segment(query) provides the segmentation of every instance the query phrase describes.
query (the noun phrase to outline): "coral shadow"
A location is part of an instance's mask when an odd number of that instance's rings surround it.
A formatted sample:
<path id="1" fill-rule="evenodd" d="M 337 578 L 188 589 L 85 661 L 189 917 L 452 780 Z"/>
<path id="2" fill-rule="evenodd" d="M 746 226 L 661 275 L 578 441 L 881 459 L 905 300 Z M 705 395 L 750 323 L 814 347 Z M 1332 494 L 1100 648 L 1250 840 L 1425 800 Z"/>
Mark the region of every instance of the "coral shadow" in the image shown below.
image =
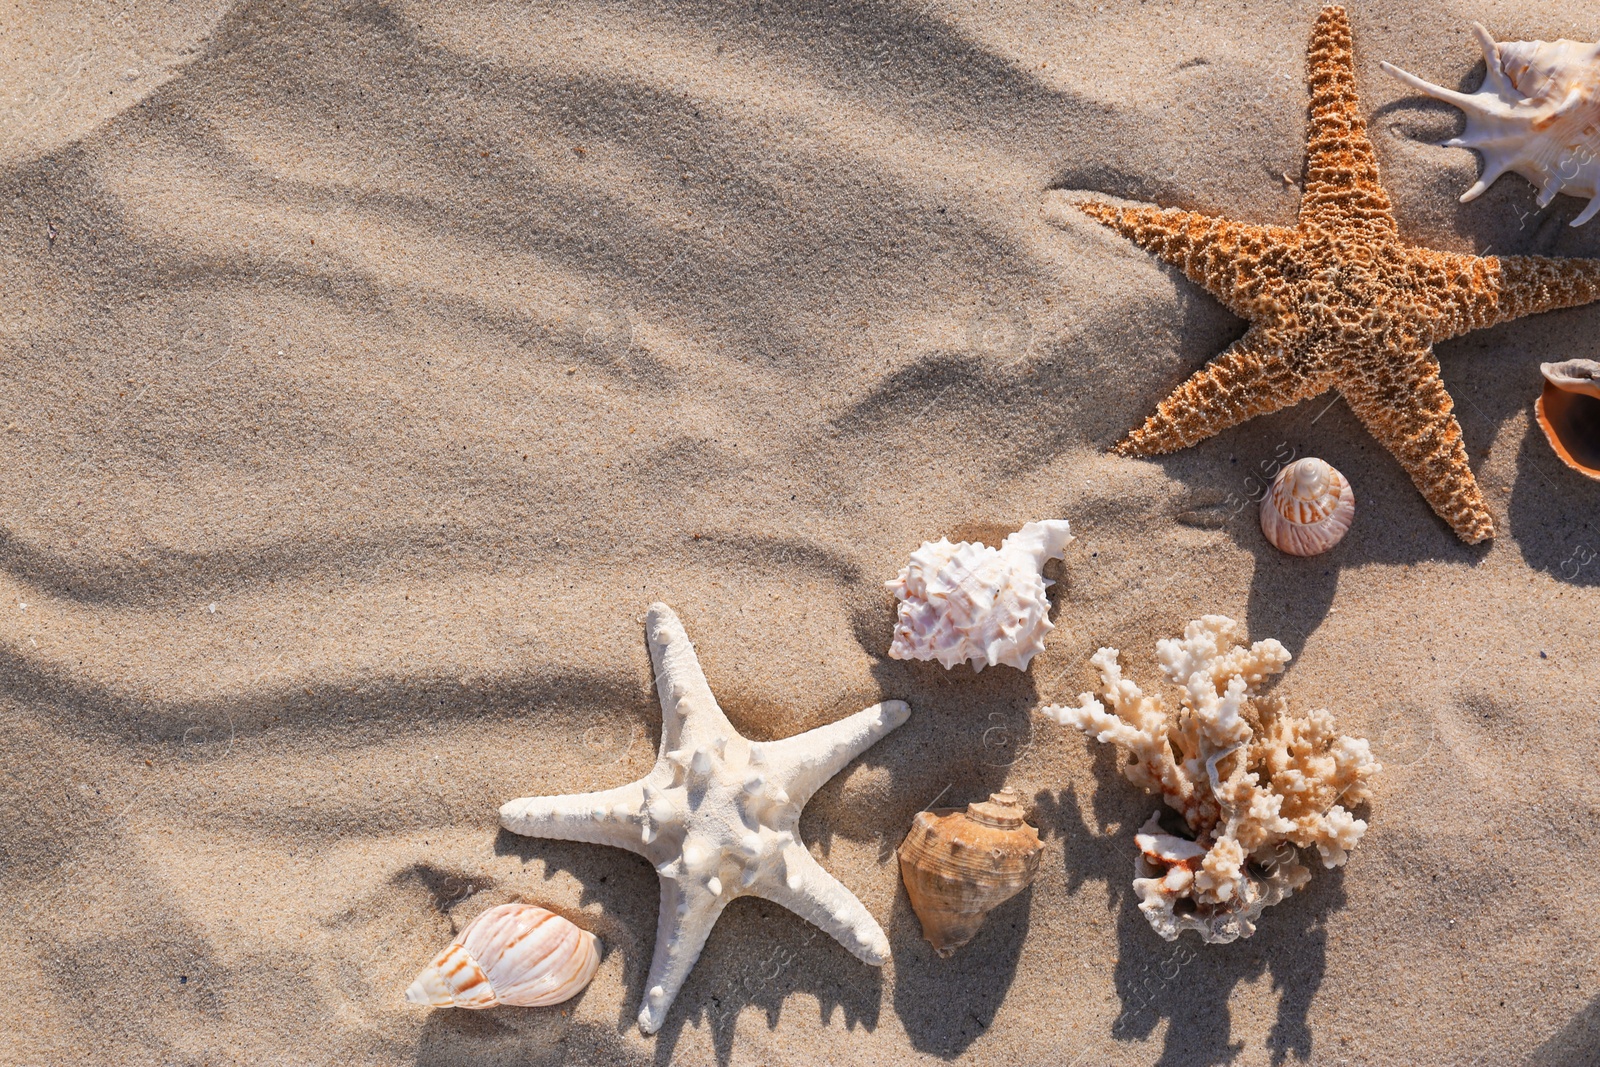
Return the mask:
<path id="1" fill-rule="evenodd" d="M 1112 896 L 1119 947 L 1112 980 L 1122 1007 L 1109 1032 L 1117 1042 L 1143 1042 L 1167 1019 L 1163 1048 L 1155 1067 L 1192 1067 L 1233 1062 L 1244 1046 L 1231 1040 L 1229 1001 L 1235 987 L 1270 972 L 1274 989 L 1281 991 L 1276 1018 L 1267 1039 L 1274 1067 L 1293 1059 L 1310 1062 L 1314 1048 L 1308 1013 L 1326 972 L 1326 916 L 1344 904 L 1343 869 L 1325 870 L 1308 857 L 1314 876 L 1306 888 L 1263 914 L 1255 936 L 1226 945 L 1209 945 L 1186 933 L 1173 943 L 1163 942 L 1139 911 L 1132 887 L 1136 829 L 1160 801 L 1128 786 L 1115 772 L 1117 758 L 1107 750 L 1094 752 L 1098 786 L 1090 804 L 1093 819 L 1086 819 L 1076 794 L 1067 789 L 1040 807 L 1040 825 L 1076 844 L 1066 850 L 1065 869 L 1071 890 L 1088 880 L 1105 880 Z"/>

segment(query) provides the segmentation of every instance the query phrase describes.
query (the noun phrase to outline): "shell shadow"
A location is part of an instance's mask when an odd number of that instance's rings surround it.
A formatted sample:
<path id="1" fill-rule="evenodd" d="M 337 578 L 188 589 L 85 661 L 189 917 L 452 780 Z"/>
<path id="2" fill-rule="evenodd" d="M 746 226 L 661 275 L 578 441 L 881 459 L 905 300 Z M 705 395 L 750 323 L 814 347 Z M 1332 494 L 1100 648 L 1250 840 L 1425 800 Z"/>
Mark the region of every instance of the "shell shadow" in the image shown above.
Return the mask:
<path id="1" fill-rule="evenodd" d="M 921 926 L 902 884 L 898 887 L 889 932 L 896 965 L 894 1010 L 916 1050 L 950 1060 L 961 1056 L 971 1044 L 988 1031 L 1013 982 L 1031 919 L 1032 886 L 991 911 L 975 938 L 948 958 L 940 959 L 923 936 Z"/>
<path id="2" fill-rule="evenodd" d="M 1516 462 L 1517 474 L 1510 499 L 1509 522 L 1518 550 L 1529 567 L 1549 574 L 1562 584 L 1589 587 L 1600 585 L 1600 527 L 1589 517 L 1600 513 L 1600 485 L 1565 466 L 1555 455 L 1538 426 L 1530 419 L 1520 445 Z"/>
<path id="3" fill-rule="evenodd" d="M 486 1010 L 440 1009 L 432 1012 L 421 1028 L 414 1062 L 420 1067 L 550 1067 L 569 1063 L 573 1046 L 595 1050 L 600 1058 L 596 1061 L 619 1067 L 641 1067 L 650 1061 L 622 1043 L 618 1034 L 590 1024 L 572 1022 L 569 1011 L 555 1005 L 547 1008 L 494 1008 Z"/>
<path id="4" fill-rule="evenodd" d="M 884 695 L 906 700 L 914 711 L 910 720 L 890 737 L 904 746 L 915 745 L 919 753 L 938 752 L 937 760 L 921 754 L 903 762 L 896 776 L 897 794 L 905 798 L 897 805 L 894 839 L 896 846 L 917 811 L 934 806 L 959 806 L 985 798 L 1004 784 L 1008 770 L 1032 745 L 1032 710 L 1039 699 L 1033 675 L 1001 664 L 976 673 L 966 663 L 948 670 L 933 661 L 896 660 L 887 656 L 895 619 L 894 599 L 886 593 L 852 613 L 852 627 L 863 648 L 876 659 L 869 671 Z"/>
<path id="5" fill-rule="evenodd" d="M 1186 934 L 1174 943 L 1163 942 L 1140 913 L 1131 886 L 1136 829 L 1160 801 L 1139 792 L 1115 774 L 1116 756 L 1096 743 L 1095 768 L 1099 785 L 1089 804 L 1093 819 L 1086 819 L 1079 799 L 1070 788 L 1040 806 L 1040 827 L 1063 837 L 1069 891 L 1092 879 L 1108 883 L 1115 912 L 1118 954 L 1112 980 L 1122 1007 L 1109 1032 L 1116 1042 L 1142 1042 L 1155 1032 L 1163 1018 L 1168 1021 L 1157 1067 L 1189 1067 L 1233 1061 L 1244 1046 L 1231 1041 L 1230 998 L 1234 987 L 1271 971 L 1273 987 L 1282 992 L 1267 1042 L 1274 1067 L 1291 1059 L 1310 1062 L 1314 1045 L 1308 1013 L 1326 971 L 1326 915 L 1344 904 L 1343 869 L 1314 870 L 1310 886 L 1263 914 L 1255 936 L 1226 945 L 1207 945 Z"/>
<path id="6" fill-rule="evenodd" d="M 948 959 L 939 959 L 925 939 L 899 877 L 895 852 L 917 812 L 928 809 L 961 807 L 1001 789 L 1011 766 L 1030 748 L 1032 736 L 1031 712 L 1038 700 L 1033 675 L 1001 665 L 976 672 L 964 664 L 948 671 L 936 662 L 894 660 L 886 655 L 894 630 L 895 600 L 883 592 L 856 608 L 851 623 L 860 645 L 876 660 L 870 671 L 884 695 L 906 700 L 914 710 L 911 719 L 884 743 L 898 742 L 905 757 L 897 761 L 896 787 L 876 812 L 880 833 L 880 861 L 895 865 L 896 896 L 887 931 L 896 961 L 894 1009 L 916 1050 L 948 1059 L 958 1057 L 990 1027 L 1013 981 L 1029 922 L 1031 887 L 994 909 L 975 939 Z M 943 532 L 953 538 L 994 543 L 1023 523 L 969 525 Z M 956 1000 L 966 1005 L 959 1014 L 938 1008 Z"/>
<path id="7" fill-rule="evenodd" d="M 1396 206 L 1403 240 L 1407 237 L 1408 221 L 1421 222 L 1430 208 L 1434 213 L 1427 223 L 1468 238 L 1476 250 L 1488 249 L 1501 254 L 1530 254 L 1583 257 L 1595 255 L 1596 238 L 1587 227 L 1572 228 L 1569 224 L 1585 207 L 1583 198 L 1561 195 L 1544 209 L 1537 206 L 1538 188 L 1521 175 L 1507 171 L 1475 200 L 1463 204 L 1457 199 L 1484 171 L 1483 155 L 1476 150 L 1445 147 L 1442 142 L 1462 135 L 1466 124 L 1464 113 L 1452 105 L 1416 94 L 1407 95 L 1371 110 L 1368 123 L 1382 151 L 1385 135 L 1398 143 L 1399 150 L 1428 152 L 1425 164 L 1441 172 L 1470 158 L 1472 176 L 1458 185 L 1441 173 L 1437 180 L 1450 192 L 1439 204 Z M 1461 83 L 1472 87 L 1458 90 L 1470 93 L 1483 83 L 1485 66 L 1481 58 Z"/>
<path id="8" fill-rule="evenodd" d="M 1341 562 L 1338 545 L 1324 557 L 1299 558 L 1282 553 L 1263 541 L 1249 548 L 1257 561 L 1252 576 L 1246 617 L 1247 631 L 1252 640 L 1275 637 L 1296 653 L 1307 639 L 1324 621 L 1334 599 Z"/>

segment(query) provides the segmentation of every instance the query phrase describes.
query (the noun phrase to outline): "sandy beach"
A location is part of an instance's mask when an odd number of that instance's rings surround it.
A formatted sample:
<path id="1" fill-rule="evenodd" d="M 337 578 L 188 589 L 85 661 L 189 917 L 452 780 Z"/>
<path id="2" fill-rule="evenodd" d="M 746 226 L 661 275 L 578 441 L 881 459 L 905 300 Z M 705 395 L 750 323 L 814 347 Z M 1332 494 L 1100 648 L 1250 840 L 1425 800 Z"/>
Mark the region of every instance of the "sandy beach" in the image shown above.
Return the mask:
<path id="1" fill-rule="evenodd" d="M 0 1064 L 546 1065 L 1525 1065 L 1600 1064 L 1600 940 L 1585 869 L 1600 845 L 1600 488 L 1558 463 L 1532 417 L 1542 361 L 1599 357 L 1600 305 L 1530 317 L 1440 344 L 1437 352 L 1497 537 L 1464 546 L 1334 392 L 1152 461 L 1106 453 L 1176 385 L 1244 333 L 1245 324 L 1184 276 L 1069 207 L 1080 193 L 1293 226 L 1305 144 L 1307 43 L 1318 5 L 1304 1 L 737 3 L 10 3 L 0 9 L 0 947 L 15 969 Z M 1115 645 L 1132 675 L 1155 679 L 1154 644 L 1205 613 L 1227 613 L 1295 655 L 1277 690 L 1297 709 L 1325 707 L 1383 761 L 1354 858 L 1266 913 L 1255 936 L 1226 946 L 1156 937 L 1132 895 L 1133 835 L 1159 803 L 1120 777 L 1112 753 L 1038 713 L 1095 685 L 1090 654 Z M 657 875 L 638 855 L 501 831 L 505 800 L 618 786 L 650 770 L 662 730 L 642 621 L 655 600 L 678 611 L 728 719 L 748 738 L 782 739 L 892 697 L 912 717 L 820 790 L 799 825 L 810 850 L 884 925 L 894 958 L 875 970 L 792 912 L 753 898 L 730 905 L 657 1036 L 634 1023 L 656 935 Z M 1583 3 L 1351 1 L 1357 84 L 1403 239 L 1450 252 L 1600 257 L 1600 222 L 1569 228 L 1584 202 L 1564 195 L 1545 211 L 1515 174 L 1463 205 L 1479 157 L 1439 146 L 1463 120 L 1383 74 L 1381 61 L 1469 90 L 1485 70 L 1470 23 L 1504 40 L 1596 39 L 1596 8 Z M 888 659 L 895 604 L 884 586 L 923 540 L 997 540 L 1038 518 L 1067 518 L 1077 539 L 1051 568 L 1056 629 L 1027 673 Z M 1039 878 L 950 960 L 923 941 L 893 855 L 918 810 L 978 800 L 1007 784 L 1027 800 L 1046 846 Z M 401 999 L 412 977 L 476 914 L 511 899 L 543 904 L 599 935 L 605 952 L 592 986 L 559 1008 L 427 1011 Z M 1359 501 L 1354 528 L 1333 552 L 1296 560 L 1265 543 L 1257 519 L 1262 473 L 1289 457 L 1320 456 L 1348 475 Z"/>

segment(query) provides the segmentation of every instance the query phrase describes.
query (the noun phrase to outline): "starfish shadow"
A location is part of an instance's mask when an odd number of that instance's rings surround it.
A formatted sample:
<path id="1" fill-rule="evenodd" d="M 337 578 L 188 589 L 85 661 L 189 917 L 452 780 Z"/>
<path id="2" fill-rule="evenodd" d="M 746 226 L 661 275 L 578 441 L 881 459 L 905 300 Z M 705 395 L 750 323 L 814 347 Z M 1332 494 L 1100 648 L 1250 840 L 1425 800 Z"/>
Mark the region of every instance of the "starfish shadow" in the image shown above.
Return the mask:
<path id="1" fill-rule="evenodd" d="M 545 882 L 562 873 L 569 875 L 583 887 L 577 902 L 580 907 L 599 906 L 601 919 L 592 924 L 607 957 L 612 951 L 622 952 L 624 995 L 616 1008 L 618 1030 L 634 1027 L 655 940 L 660 881 L 647 860 L 625 850 L 587 843 L 520 836 L 502 828 L 497 831 L 493 847 L 495 856 L 515 856 L 526 868 L 538 864 Z"/>
<path id="2" fill-rule="evenodd" d="M 777 1029 L 786 1004 L 798 993 L 814 998 L 818 1006 L 817 1025 L 829 1026 L 839 1012 L 847 1029 L 876 1030 L 881 1015 L 883 978 L 881 969 L 862 965 L 827 934 L 777 905 L 754 896 L 733 900 L 712 933 L 701 962 L 684 985 L 656 1040 L 653 1062 L 661 1067 L 674 1064 L 677 1045 L 686 1027 L 707 1028 L 719 1067 L 732 1063 L 738 1020 L 751 1008 L 764 1015 L 768 1030 Z M 723 967 L 705 968 L 705 957 L 717 952 L 721 944 Z"/>
<path id="3" fill-rule="evenodd" d="M 1188 486 L 1174 501 L 1174 521 L 1218 538 L 1225 536 L 1254 558 L 1245 621 L 1251 638 L 1276 637 L 1296 652 L 1323 622 L 1332 604 L 1341 571 L 1373 563 L 1406 564 L 1442 559 L 1474 566 L 1488 554 L 1489 545 L 1471 546 L 1461 543 L 1429 508 L 1398 464 L 1372 439 L 1334 392 L 1224 432 L 1185 451 L 1136 461 L 1159 463 L 1172 480 Z M 1356 519 L 1347 536 L 1331 550 L 1314 557 L 1294 557 L 1280 551 L 1267 542 L 1259 524 L 1260 504 L 1277 472 L 1292 461 L 1309 456 L 1324 459 L 1350 478 L 1356 494 Z M 1463 430 L 1471 445 L 1487 444 L 1491 431 L 1481 418 Z"/>
<path id="4" fill-rule="evenodd" d="M 1158 800 L 1128 786 L 1116 772 L 1116 756 L 1104 746 L 1093 744 L 1095 769 L 1099 781 L 1087 819 L 1075 791 L 1063 789 L 1053 801 L 1041 797 L 1038 822 L 1065 842 L 1065 872 L 1072 892 L 1088 880 L 1104 880 L 1111 894 L 1119 952 L 1112 979 L 1122 1006 L 1108 1035 L 1116 1042 L 1144 1042 L 1167 1019 L 1163 1049 L 1154 1063 L 1159 1067 L 1186 1067 L 1233 1062 L 1244 1046 L 1231 1040 L 1229 1001 L 1234 988 L 1271 972 L 1273 988 L 1281 992 L 1276 1018 L 1267 1039 L 1274 1067 L 1291 1060 L 1310 1061 L 1314 1049 L 1308 1013 L 1326 971 L 1327 915 L 1344 904 L 1343 869 L 1324 870 L 1316 863 L 1310 885 L 1263 915 L 1255 936 L 1226 945 L 1208 945 L 1187 934 L 1169 944 L 1156 935 L 1138 909 L 1131 885 L 1136 851 L 1133 836 Z"/>
<path id="5" fill-rule="evenodd" d="M 736 1025 L 745 1008 L 754 1006 L 765 1014 L 769 1029 L 777 1028 L 785 1002 L 795 993 L 811 994 L 819 1003 L 819 1021 L 826 1026 L 841 1008 L 846 1026 L 875 1029 L 882 1009 L 882 971 L 861 965 L 825 933 L 776 904 L 751 897 L 734 900 L 719 919 L 694 970 L 689 975 L 655 1041 L 651 1062 L 670 1065 L 686 1026 L 708 1027 L 719 1065 L 732 1061 Z M 523 837 L 501 829 L 495 840 L 495 853 L 542 864 L 545 880 L 562 871 L 583 884 L 580 905 L 599 904 L 603 918 L 596 929 L 606 950 L 624 953 L 623 994 L 618 1003 L 614 1034 L 634 1030 L 655 940 L 658 882 L 647 860 L 624 851 L 591 844 Z M 434 1013 L 450 1016 L 424 1035 L 423 1048 L 432 1056 L 418 1063 L 477 1062 L 464 1052 L 492 1054 L 508 1041 L 505 1024 L 461 1022 L 453 1017 L 469 1013 Z M 528 1051 L 538 1052 L 538 1038 L 529 1036 Z M 850 981 L 840 982 L 839 974 L 851 974 Z"/>

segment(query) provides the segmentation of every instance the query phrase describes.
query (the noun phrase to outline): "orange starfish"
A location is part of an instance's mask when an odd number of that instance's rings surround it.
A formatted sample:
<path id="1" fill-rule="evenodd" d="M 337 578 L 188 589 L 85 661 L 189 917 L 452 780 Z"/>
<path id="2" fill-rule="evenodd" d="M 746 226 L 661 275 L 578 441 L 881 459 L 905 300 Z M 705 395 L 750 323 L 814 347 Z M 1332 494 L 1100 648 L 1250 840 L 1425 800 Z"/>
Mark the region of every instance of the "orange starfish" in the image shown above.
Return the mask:
<path id="1" fill-rule="evenodd" d="M 1252 325 L 1239 341 L 1180 386 L 1113 450 L 1128 456 L 1174 452 L 1257 415 L 1270 413 L 1336 388 L 1365 427 L 1397 458 L 1435 511 L 1469 544 L 1493 537 L 1493 521 L 1476 484 L 1432 346 L 1439 341 L 1537 312 L 1585 304 L 1600 298 L 1600 261 L 1527 257 L 1480 257 L 1416 247 L 1400 240 L 1389 197 L 1381 184 L 1376 157 L 1358 109 L 1349 23 L 1343 7 L 1327 6 L 1319 14 L 1309 50 L 1310 115 L 1304 189 L 1296 227 L 1258 226 L 1177 210 L 1081 202 L 1080 209 L 1180 270 Z"/>

